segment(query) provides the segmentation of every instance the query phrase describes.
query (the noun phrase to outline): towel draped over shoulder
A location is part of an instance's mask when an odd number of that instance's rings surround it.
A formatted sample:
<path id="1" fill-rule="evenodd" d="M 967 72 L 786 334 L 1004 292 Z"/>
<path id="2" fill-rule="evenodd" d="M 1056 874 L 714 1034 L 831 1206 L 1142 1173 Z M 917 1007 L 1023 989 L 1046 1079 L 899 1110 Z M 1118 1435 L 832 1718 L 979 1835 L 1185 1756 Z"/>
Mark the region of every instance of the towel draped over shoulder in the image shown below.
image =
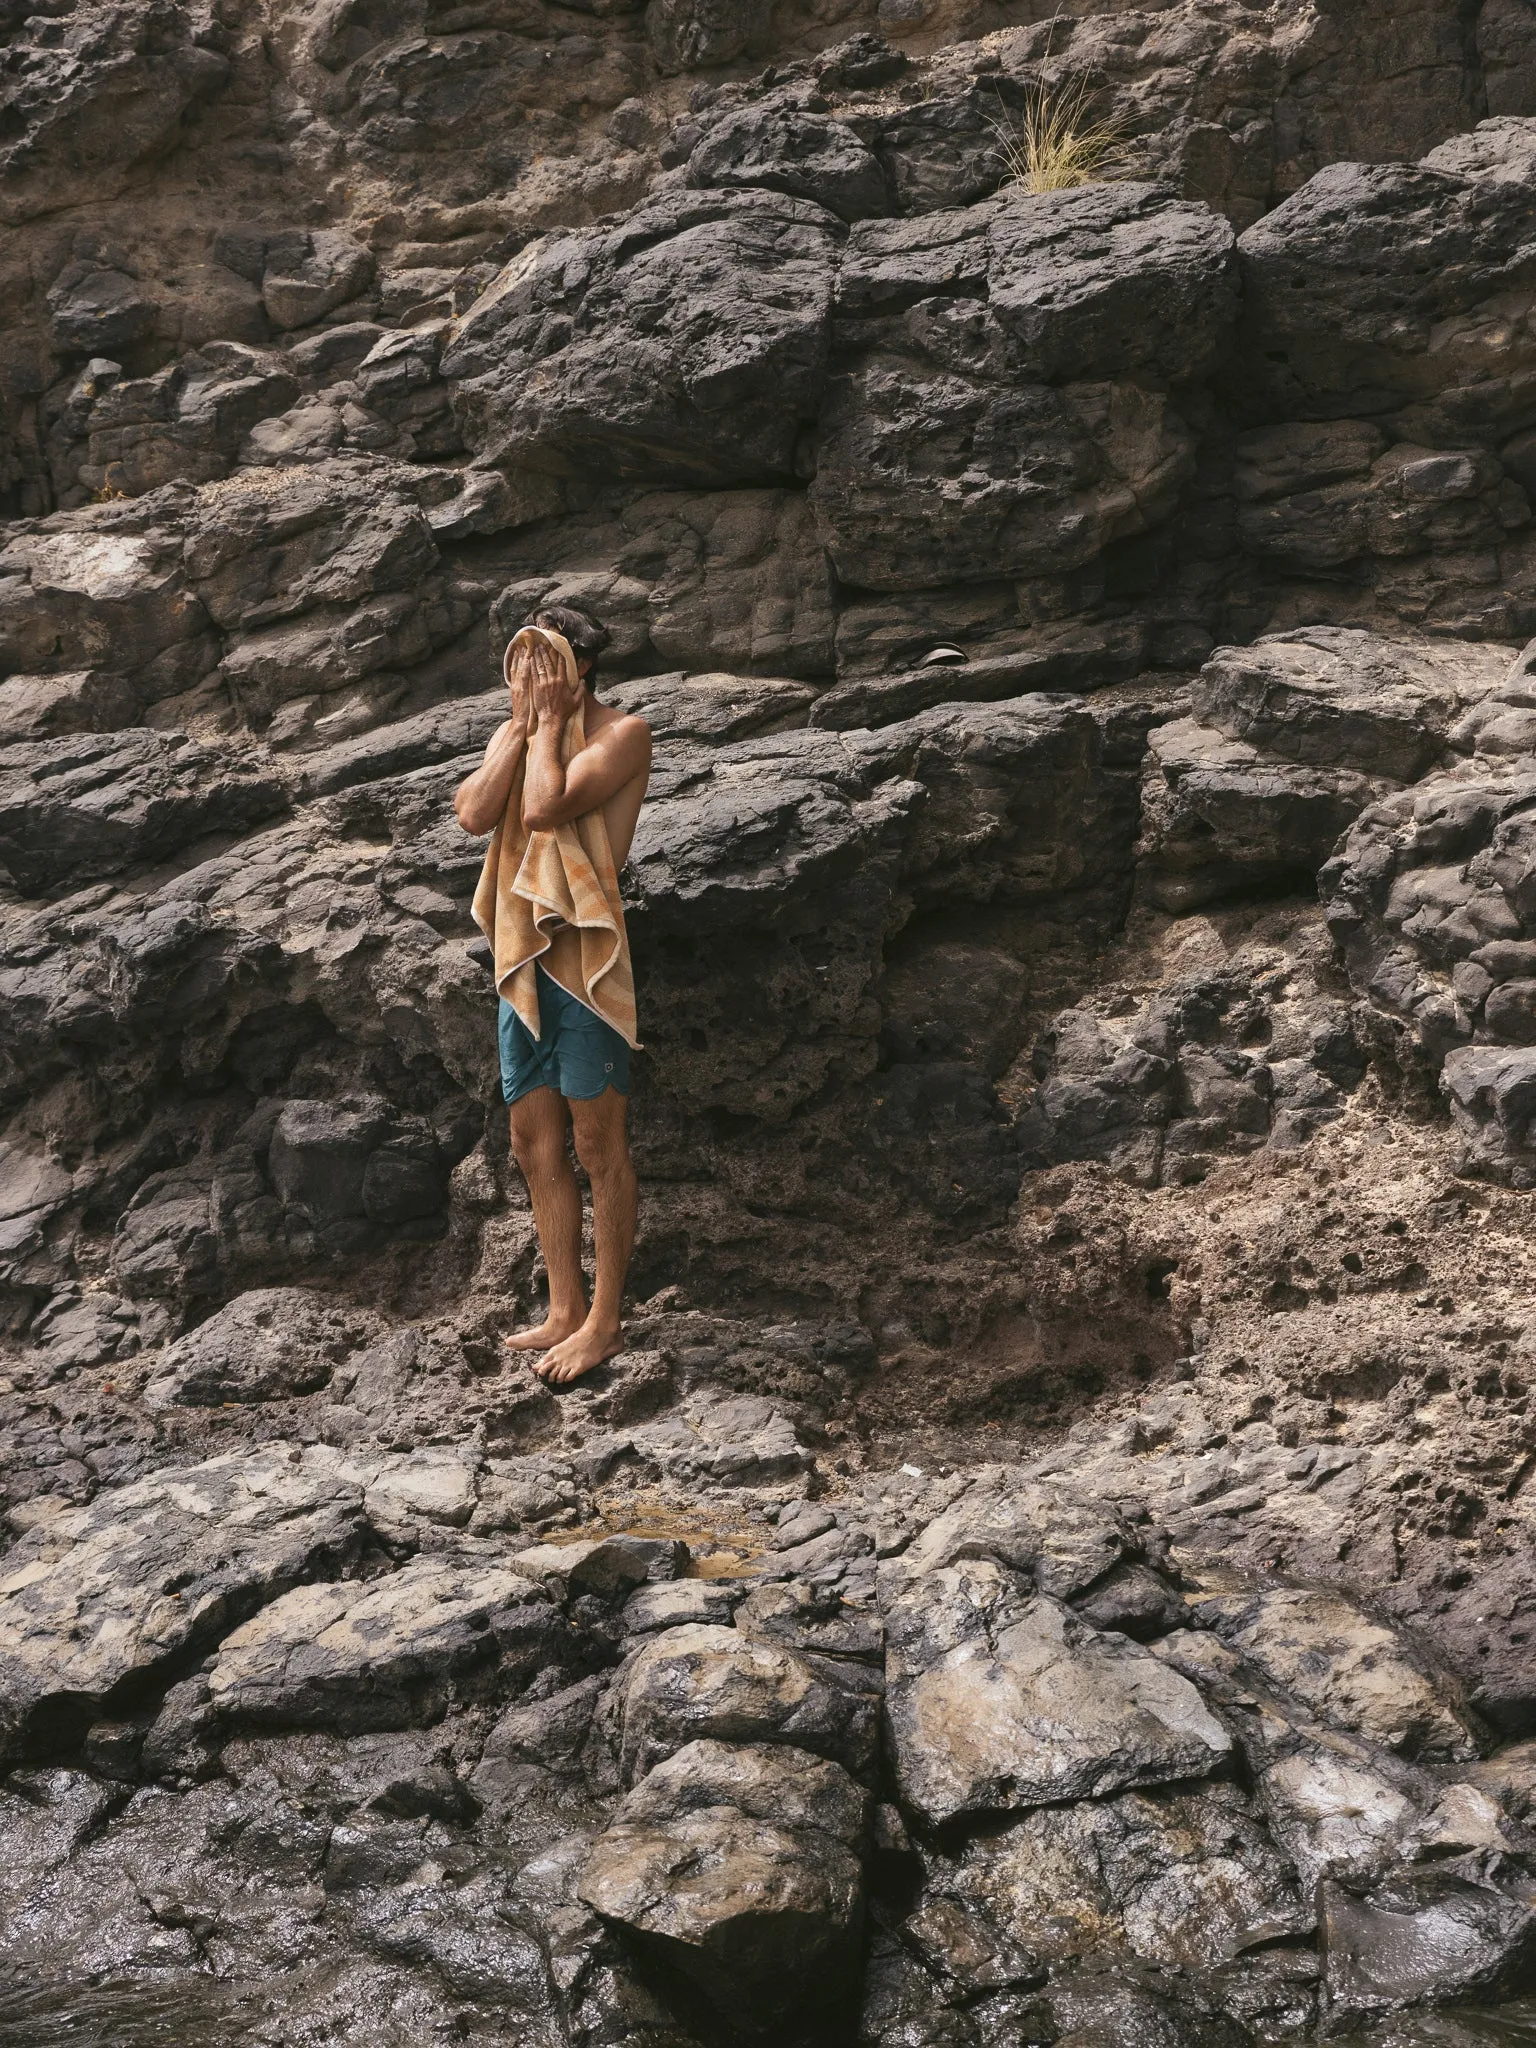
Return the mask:
<path id="1" fill-rule="evenodd" d="M 535 1040 L 540 1037 L 536 963 L 570 994 L 612 1025 L 632 1047 L 639 1047 L 634 984 L 616 867 L 601 807 L 551 829 L 529 830 L 522 817 L 527 750 L 525 741 L 502 818 L 488 846 L 471 911 L 492 948 L 497 992 L 509 1001 Z M 512 645 L 539 640 L 555 651 L 573 684 L 578 680 L 576 660 L 569 643 L 559 633 L 531 627 L 520 631 Z M 586 743 L 581 704 L 565 729 L 561 757 L 566 768 Z"/>

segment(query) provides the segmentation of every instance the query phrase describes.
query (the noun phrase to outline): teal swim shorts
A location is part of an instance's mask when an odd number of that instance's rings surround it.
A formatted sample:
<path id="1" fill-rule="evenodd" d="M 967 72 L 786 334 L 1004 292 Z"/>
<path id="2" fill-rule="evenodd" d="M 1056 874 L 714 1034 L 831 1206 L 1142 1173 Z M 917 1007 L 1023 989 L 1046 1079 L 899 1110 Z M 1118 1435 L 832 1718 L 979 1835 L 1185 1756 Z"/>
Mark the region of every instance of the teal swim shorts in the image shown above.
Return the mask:
<path id="1" fill-rule="evenodd" d="M 498 1034 L 504 1100 L 509 1106 L 538 1087 L 550 1087 L 569 1100 L 591 1100 L 603 1094 L 610 1085 L 626 1096 L 629 1092 L 630 1047 L 618 1031 L 537 967 L 536 975 L 541 1035 L 536 1041 L 511 1004 L 503 998 L 499 1003 Z"/>

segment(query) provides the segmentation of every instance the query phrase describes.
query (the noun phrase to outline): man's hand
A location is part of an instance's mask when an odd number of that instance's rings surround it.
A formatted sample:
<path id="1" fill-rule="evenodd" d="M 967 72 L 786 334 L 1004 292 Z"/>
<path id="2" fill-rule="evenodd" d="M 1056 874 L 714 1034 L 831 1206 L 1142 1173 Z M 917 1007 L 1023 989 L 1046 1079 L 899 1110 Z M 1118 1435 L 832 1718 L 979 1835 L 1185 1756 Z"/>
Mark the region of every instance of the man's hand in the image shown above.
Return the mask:
<path id="1" fill-rule="evenodd" d="M 519 735 L 526 733 L 530 720 L 534 666 L 534 651 L 526 642 L 521 645 L 509 643 L 504 658 L 504 678 L 509 689 L 511 723 Z"/>
<path id="2" fill-rule="evenodd" d="M 543 642 L 535 643 L 532 653 L 531 691 L 536 719 L 540 726 L 551 726 L 559 733 L 575 714 L 582 700 L 582 683 L 568 678 L 564 665 L 553 649 Z"/>

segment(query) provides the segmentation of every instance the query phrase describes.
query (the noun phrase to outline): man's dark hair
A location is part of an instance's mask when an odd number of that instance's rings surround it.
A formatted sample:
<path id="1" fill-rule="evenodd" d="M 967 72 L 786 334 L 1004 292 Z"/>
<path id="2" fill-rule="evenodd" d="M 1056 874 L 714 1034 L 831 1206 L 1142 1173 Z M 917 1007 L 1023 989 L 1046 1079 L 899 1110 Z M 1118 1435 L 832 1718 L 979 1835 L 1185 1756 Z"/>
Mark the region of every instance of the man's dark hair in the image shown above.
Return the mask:
<path id="1" fill-rule="evenodd" d="M 567 640 L 578 659 L 595 663 L 612 638 L 609 630 L 584 612 L 573 607 L 555 604 L 538 607 L 527 616 L 523 625 L 540 627 L 560 634 Z"/>

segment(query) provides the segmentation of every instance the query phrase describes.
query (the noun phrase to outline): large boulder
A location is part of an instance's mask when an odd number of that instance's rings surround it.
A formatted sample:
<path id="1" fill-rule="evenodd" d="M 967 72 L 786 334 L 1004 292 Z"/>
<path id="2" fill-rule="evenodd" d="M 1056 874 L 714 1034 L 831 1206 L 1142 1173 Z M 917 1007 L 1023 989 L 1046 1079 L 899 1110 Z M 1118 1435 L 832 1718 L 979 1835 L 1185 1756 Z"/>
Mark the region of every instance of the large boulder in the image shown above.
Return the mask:
<path id="1" fill-rule="evenodd" d="M 1015 1469 L 995 1466 L 977 1476 L 955 1504 L 931 1521 L 902 1555 L 902 1570 L 925 1573 L 973 1560 L 990 1560 L 1029 1577 L 1041 1593 L 1063 1601 L 1084 1593 L 1123 1560 L 1140 1554 L 1132 1529 L 1115 1508 L 1053 1482 L 1026 1479 Z"/>
<path id="2" fill-rule="evenodd" d="M 935 347 L 916 351 L 895 348 L 867 356 L 832 383 L 822 415 L 819 459 L 811 497 L 833 562 L 844 581 L 871 590 L 896 592 L 1024 573 L 1059 574 L 1081 567 L 1115 540 L 1141 532 L 1173 511 L 1179 489 L 1193 472 L 1193 439 L 1163 393 L 1131 384 L 1072 384 L 1057 388 L 1024 379 L 1006 347 L 994 374 L 969 374 L 967 328 L 984 325 L 984 312 L 968 307 L 933 323 Z M 954 350 L 940 329 L 956 329 Z"/>
<path id="3" fill-rule="evenodd" d="M 268 760 L 203 746 L 183 734 L 136 730 L 24 742 L 0 749 L 0 864 L 29 895 L 56 891 L 171 854 L 199 838 L 245 828 L 286 808 L 284 791 Z"/>
<path id="4" fill-rule="evenodd" d="M 218 1405 L 230 1402 L 278 1399 L 311 1392 L 326 1384 L 334 1370 L 361 1341 L 364 1325 L 361 1318 L 301 1288 L 277 1287 L 243 1293 L 168 1348 L 159 1361 L 147 1395 L 153 1401 L 171 1400 L 184 1405 Z"/>
<path id="5" fill-rule="evenodd" d="M 1481 702 L 1503 680 L 1508 658 L 1506 650 L 1387 639 L 1360 630 L 1311 626 L 1262 637 L 1250 646 L 1221 648 L 1204 665 L 1190 695 L 1195 717 L 1227 736 L 1299 764 L 1411 782 L 1436 763 L 1462 710 Z"/>
<path id="6" fill-rule="evenodd" d="M 443 376 L 457 381 L 467 437 L 482 459 L 559 472 L 575 469 L 654 482 L 762 483 L 792 475 L 798 436 L 815 411 L 826 369 L 836 218 L 808 200 L 754 191 L 670 194 L 638 209 L 621 223 L 544 238 L 513 259 L 449 331 L 441 363 Z"/>
<path id="7" fill-rule="evenodd" d="M 1190 689 L 1191 717 L 1174 720 L 1150 733 L 1143 793 L 1142 893 L 1158 907 L 1178 913 L 1239 890 L 1310 880 L 1366 806 L 1421 776 L 1452 748 L 1470 751 L 1485 744 L 1512 749 L 1528 714 L 1514 701 L 1522 691 L 1506 677 L 1506 649 L 1405 637 L 1390 639 L 1358 629 L 1316 626 L 1262 636 L 1249 645 L 1217 648 Z"/>
<path id="8" fill-rule="evenodd" d="M 1523 312 L 1536 285 L 1536 220 L 1529 193 L 1532 123 L 1501 119 L 1417 164 L 1330 163 L 1242 235 L 1240 247 L 1245 289 L 1243 339 L 1230 376 L 1242 420 L 1257 429 L 1237 446 L 1238 529 L 1247 547 L 1271 569 L 1337 578 L 1342 569 L 1374 590 L 1380 612 L 1461 638 L 1518 637 L 1536 628 L 1536 564 L 1530 528 L 1531 345 Z M 1362 616 L 1359 604 L 1340 611 L 1313 600 L 1299 616 Z"/>
<path id="9" fill-rule="evenodd" d="M 1054 1600 L 1027 1592 L 1014 1574 L 987 1560 L 908 1574 L 898 1564 L 881 1572 L 881 1606 L 887 1632 L 887 1715 L 902 1800 L 931 1826 L 987 1812 L 1007 1812 L 1178 1779 L 1203 1777 L 1225 1762 L 1232 1740 L 1189 1682 L 1118 1633 L 1101 1634 Z"/>
<path id="10" fill-rule="evenodd" d="M 1513 123 L 1502 126 L 1479 161 L 1459 153 L 1456 168 L 1437 168 L 1433 156 L 1421 165 L 1330 163 L 1241 236 L 1240 246 L 1252 372 L 1281 418 L 1366 418 L 1407 408 L 1419 431 L 1407 436 L 1433 445 L 1482 444 L 1529 424 L 1522 390 L 1530 345 L 1520 321 L 1503 325 L 1491 356 L 1482 306 L 1497 295 L 1528 294 L 1536 283 L 1536 210 L 1526 178 L 1499 175 L 1501 160 L 1523 140 Z M 1474 383 L 1482 385 L 1483 402 L 1460 407 L 1452 394 Z"/>
<path id="11" fill-rule="evenodd" d="M 186 568 L 215 623 L 226 629 L 263 629 L 321 606 L 342 606 L 396 592 L 416 592 L 439 558 L 413 473 L 393 465 L 351 456 L 317 467 L 246 471 L 199 492 L 186 508 Z"/>
<path id="12" fill-rule="evenodd" d="M 374 261 L 368 250 L 346 233 L 332 228 L 309 231 L 292 231 L 271 237 L 266 244 L 261 287 L 263 302 L 271 321 L 279 330 L 308 326 L 361 292 L 373 278 Z"/>
<path id="13" fill-rule="evenodd" d="M 632 1665 L 624 1690 L 622 1758 L 626 1778 L 636 1780 L 669 1755 L 695 1741 L 778 1742 L 828 1757 L 859 1775 L 868 1773 L 878 1749 L 880 1699 L 878 1681 L 862 1668 L 747 1637 L 730 1627 L 696 1624 L 666 1630 L 648 1641 Z"/>
<path id="14" fill-rule="evenodd" d="M 362 1096 L 334 1102 L 293 1100 L 284 1105 L 273 1130 L 267 1161 L 273 1186 L 287 1209 L 321 1236 L 377 1225 L 421 1225 L 439 1214 L 446 1198 L 446 1164 L 434 1133 L 422 1119 L 401 1116 L 385 1098 Z"/>
<path id="15" fill-rule="evenodd" d="M 9 1758 L 67 1750 L 100 1712 L 216 1642 L 234 1624 L 299 1581 L 338 1569 L 354 1556 L 362 1540 L 362 1490 L 327 1452 L 279 1445 L 230 1453 L 191 1467 L 170 1467 L 37 1525 L 9 1552 L 0 1581 L 0 1753 Z"/>
<path id="16" fill-rule="evenodd" d="M 229 1723 L 254 1726 L 338 1728 L 345 1732 L 419 1725 L 438 1719 L 450 1701 L 485 1697 L 516 1689 L 563 1652 L 559 1610 L 537 1586 L 501 1562 L 432 1555 L 377 1579 L 298 1586 L 225 1638 L 208 1678 L 212 1705 Z"/>
<path id="17" fill-rule="evenodd" d="M 1475 1177 L 1507 1182 L 1525 1190 L 1536 1184 L 1536 1047 L 1458 1046 L 1445 1055 L 1439 1083 L 1459 1136 L 1461 1169 Z M 1522 1021 L 1536 1010 L 1536 978 L 1503 984 L 1511 1009 Z"/>
<path id="18" fill-rule="evenodd" d="M 714 125 L 687 160 L 688 184 L 698 188 L 737 189 L 760 187 L 813 201 L 847 222 L 886 213 L 889 199 L 880 163 L 849 125 L 789 106 L 768 104 L 743 108 Z"/>
<path id="19" fill-rule="evenodd" d="M 843 579 L 871 590 L 900 591 L 1021 573 L 1048 575 L 1078 568 L 1117 538 L 1142 531 L 1169 513 L 1192 467 L 1193 439 L 1167 400 L 1164 380 L 1201 376 L 1233 315 L 1231 235 L 1225 221 L 1143 186 L 1120 183 L 1034 196 L 1018 190 L 944 221 L 958 246 L 945 247 L 929 221 L 856 228 L 839 293 L 839 311 L 887 316 L 828 391 L 812 498 L 834 563 Z"/>
<path id="20" fill-rule="evenodd" d="M 83 262 L 67 265 L 50 287 L 47 299 L 50 312 L 50 337 L 63 353 L 99 356 L 122 351 L 146 340 L 155 330 L 158 308 L 154 298 L 131 273 L 121 269 Z"/>
<path id="21" fill-rule="evenodd" d="M 698 1740 L 659 1765 L 627 1795 L 593 1845 L 577 1887 L 582 1901 L 695 1983 L 716 2010 L 753 2035 L 773 2037 L 811 2011 L 824 2020 L 838 2014 L 854 1989 L 864 1904 L 863 1856 L 870 1796 L 838 1765 L 795 1748 Z"/>
<path id="22" fill-rule="evenodd" d="M 1528 544 L 1521 534 L 1531 519 L 1526 490 L 1486 448 L 1444 450 L 1425 443 L 1423 425 L 1406 422 L 1399 439 L 1368 421 L 1289 422 L 1243 435 L 1236 444 L 1233 482 L 1238 501 L 1237 534 L 1247 554 L 1270 570 L 1290 575 L 1349 574 L 1373 583 L 1388 611 L 1436 630 L 1500 632 L 1530 610 L 1532 578 Z M 1457 562 L 1476 549 L 1499 559 L 1510 588 L 1503 592 L 1486 587 L 1492 579 L 1467 577 Z"/>
<path id="23" fill-rule="evenodd" d="M 1515 1836 L 1505 1812 L 1485 1788 L 1466 1780 L 1450 1780 L 1413 1766 L 1359 1738 L 1314 1721 L 1273 1694 L 1262 1722 L 1248 1724 L 1245 1745 L 1254 1775 L 1255 1792 L 1276 1842 L 1285 1850 L 1310 1895 L 1324 1878 L 1360 1893 L 1403 1866 L 1426 1857 L 1500 1855 L 1512 1848 Z M 1253 1683 L 1250 1665 L 1240 1683 Z"/>
<path id="24" fill-rule="evenodd" d="M 1336 1591 L 1278 1589 L 1254 1595 L 1222 1595 L 1202 1603 L 1202 1615 L 1219 1636 L 1276 1684 L 1332 1724 L 1355 1730 L 1390 1751 L 1432 1762 L 1470 1761 L 1478 1755 L 1478 1744 L 1454 1702 L 1450 1682 L 1413 1654 L 1404 1638 Z"/>
<path id="25" fill-rule="evenodd" d="M 209 620 L 184 574 L 180 533 L 137 516 L 130 527 L 123 515 L 129 508 L 105 505 L 86 508 L 69 518 L 12 527 L 0 549 L 0 661 L 7 673 L 50 674 L 109 668 L 134 678 L 136 700 L 146 702 L 193 682 L 211 663 L 203 642 Z"/>
<path id="26" fill-rule="evenodd" d="M 1237 286 L 1233 235 L 1226 221 L 1203 205 L 1173 201 L 1157 186 L 1118 180 L 1037 194 L 1011 189 L 988 221 L 988 299 L 998 323 L 1019 348 L 1029 373 L 1046 381 L 1141 373 L 1182 383 L 1201 377 L 1213 364 L 1237 313 Z"/>

